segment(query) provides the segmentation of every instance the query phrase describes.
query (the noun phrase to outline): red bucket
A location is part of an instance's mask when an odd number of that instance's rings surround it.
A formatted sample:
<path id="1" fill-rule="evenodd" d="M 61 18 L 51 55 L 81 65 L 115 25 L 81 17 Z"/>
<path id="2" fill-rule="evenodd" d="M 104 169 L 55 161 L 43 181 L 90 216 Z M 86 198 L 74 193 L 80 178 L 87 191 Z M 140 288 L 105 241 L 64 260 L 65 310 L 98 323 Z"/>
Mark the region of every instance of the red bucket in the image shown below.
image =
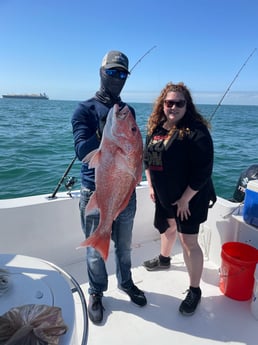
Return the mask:
<path id="1" fill-rule="evenodd" d="M 239 242 L 229 242 L 222 245 L 221 256 L 222 260 L 220 272 L 220 284 L 219 282 L 220 289 L 225 295 L 233 299 L 238 300 L 249 300 L 252 296 L 254 284 L 254 273 L 258 259 L 258 250 L 255 248 L 247 244 Z"/>

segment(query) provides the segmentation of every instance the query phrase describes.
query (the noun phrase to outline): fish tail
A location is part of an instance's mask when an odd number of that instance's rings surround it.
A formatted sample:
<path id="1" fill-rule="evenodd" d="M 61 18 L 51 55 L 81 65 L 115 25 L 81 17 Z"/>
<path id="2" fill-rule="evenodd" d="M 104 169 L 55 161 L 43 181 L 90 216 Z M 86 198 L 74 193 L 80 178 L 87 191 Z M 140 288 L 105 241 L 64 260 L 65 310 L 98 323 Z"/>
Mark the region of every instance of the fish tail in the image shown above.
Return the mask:
<path id="1" fill-rule="evenodd" d="M 106 234 L 102 235 L 98 232 L 94 232 L 89 238 L 83 241 L 80 245 L 80 247 L 85 247 L 90 246 L 94 248 L 99 252 L 103 259 L 104 260 L 106 261 L 108 257 L 110 242 L 110 234 Z"/>

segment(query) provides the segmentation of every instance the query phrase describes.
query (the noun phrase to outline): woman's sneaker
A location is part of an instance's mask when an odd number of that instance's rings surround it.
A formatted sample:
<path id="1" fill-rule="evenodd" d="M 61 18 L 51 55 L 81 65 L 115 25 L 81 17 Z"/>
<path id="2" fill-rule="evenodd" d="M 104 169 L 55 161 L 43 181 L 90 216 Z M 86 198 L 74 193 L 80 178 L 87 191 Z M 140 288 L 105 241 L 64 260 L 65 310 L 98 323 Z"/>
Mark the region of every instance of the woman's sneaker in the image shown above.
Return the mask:
<path id="1" fill-rule="evenodd" d="M 161 261 L 159 256 L 158 256 L 153 259 L 145 261 L 143 264 L 143 265 L 148 271 L 152 271 L 165 269 L 169 269 L 170 267 L 170 260 L 167 262 L 165 262 Z"/>
<path id="2" fill-rule="evenodd" d="M 183 300 L 179 308 L 180 313 L 184 315 L 189 316 L 193 315 L 197 307 L 201 300 L 201 290 L 197 293 L 194 292 L 190 289 L 189 289 L 186 297 L 185 300 Z"/>

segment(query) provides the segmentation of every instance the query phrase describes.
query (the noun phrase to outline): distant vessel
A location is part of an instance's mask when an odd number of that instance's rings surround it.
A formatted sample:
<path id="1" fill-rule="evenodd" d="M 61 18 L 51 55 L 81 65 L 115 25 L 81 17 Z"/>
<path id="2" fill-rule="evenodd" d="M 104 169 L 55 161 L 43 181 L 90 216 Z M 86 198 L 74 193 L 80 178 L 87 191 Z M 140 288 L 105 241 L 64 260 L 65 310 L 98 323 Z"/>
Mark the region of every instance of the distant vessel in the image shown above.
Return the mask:
<path id="1" fill-rule="evenodd" d="M 45 93 L 41 93 L 39 94 L 6 94 L 1 96 L 4 98 L 21 99 L 39 99 L 48 100 L 49 98 Z"/>

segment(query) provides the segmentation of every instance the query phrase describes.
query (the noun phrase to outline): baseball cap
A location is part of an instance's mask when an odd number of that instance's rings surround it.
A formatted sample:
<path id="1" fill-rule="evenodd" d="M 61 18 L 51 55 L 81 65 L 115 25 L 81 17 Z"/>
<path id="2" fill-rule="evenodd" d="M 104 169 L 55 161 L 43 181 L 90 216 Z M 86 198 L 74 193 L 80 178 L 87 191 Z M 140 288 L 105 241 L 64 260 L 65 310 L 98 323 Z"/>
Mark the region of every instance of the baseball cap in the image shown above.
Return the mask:
<path id="1" fill-rule="evenodd" d="M 103 58 L 101 67 L 103 67 L 106 69 L 117 68 L 121 68 L 125 70 L 129 73 L 130 73 L 128 69 L 128 59 L 126 55 L 119 51 L 110 51 Z"/>

